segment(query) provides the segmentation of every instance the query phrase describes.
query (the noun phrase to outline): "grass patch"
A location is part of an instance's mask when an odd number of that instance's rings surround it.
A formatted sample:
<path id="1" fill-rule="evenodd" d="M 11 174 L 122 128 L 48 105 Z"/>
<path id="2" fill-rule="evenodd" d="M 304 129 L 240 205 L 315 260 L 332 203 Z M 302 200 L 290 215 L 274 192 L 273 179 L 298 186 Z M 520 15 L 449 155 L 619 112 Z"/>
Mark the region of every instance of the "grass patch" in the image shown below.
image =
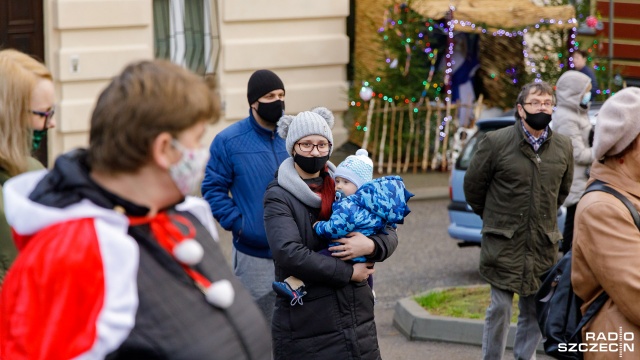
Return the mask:
<path id="1" fill-rule="evenodd" d="M 490 286 L 479 286 L 477 287 L 459 287 L 449 288 L 438 291 L 431 292 L 425 295 L 414 298 L 417 303 L 434 315 L 462 318 L 484 320 L 485 316 L 486 310 L 490 303 Z M 511 322 L 516 324 L 519 311 L 517 306 L 518 300 L 518 295 L 514 293 Z"/>

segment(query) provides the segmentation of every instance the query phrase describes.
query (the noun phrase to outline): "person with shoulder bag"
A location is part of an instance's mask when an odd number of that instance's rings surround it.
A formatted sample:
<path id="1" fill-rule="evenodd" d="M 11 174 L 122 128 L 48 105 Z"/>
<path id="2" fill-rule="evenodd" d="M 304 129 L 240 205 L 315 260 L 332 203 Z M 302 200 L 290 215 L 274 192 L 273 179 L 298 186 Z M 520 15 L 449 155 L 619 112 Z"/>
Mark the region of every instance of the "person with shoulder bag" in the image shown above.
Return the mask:
<path id="1" fill-rule="evenodd" d="M 541 332 L 543 336 L 545 353 L 557 359 L 568 360 L 583 359 L 582 352 L 586 347 L 579 348 L 583 342 L 582 329 L 600 310 L 610 297 L 604 290 L 592 301 L 587 304 L 575 294 L 571 281 L 571 273 L 572 253 L 570 249 L 563 257 L 543 278 L 543 282 L 535 296 L 536 302 L 536 311 Z M 640 229 L 640 215 L 632 203 L 623 195 L 600 180 L 594 180 L 587 188 L 584 194 L 595 191 L 599 191 L 611 194 L 623 203 L 627 208 L 632 217 L 637 228 Z"/>
<path id="2" fill-rule="evenodd" d="M 582 338 L 587 343 L 607 347 L 611 344 L 609 333 L 625 335 L 626 340 L 614 341 L 618 347 L 625 342 L 640 351 L 640 307 L 637 302 L 640 297 L 640 233 L 629 210 L 622 202 L 610 194 L 598 190 L 583 195 L 576 209 L 571 280 L 575 293 L 584 303 L 581 309 L 584 314 L 589 306 L 604 291 L 610 296 L 602 308 L 582 330 Z M 599 111 L 593 146 L 595 160 L 591 167 L 589 184 L 600 180 L 627 198 L 636 209 L 640 208 L 640 122 L 637 117 L 640 112 L 640 88 L 630 87 L 620 91 L 607 100 Z M 584 359 L 608 359 L 637 358 L 637 354 L 627 352 L 616 347 L 620 351 L 584 352 Z"/>

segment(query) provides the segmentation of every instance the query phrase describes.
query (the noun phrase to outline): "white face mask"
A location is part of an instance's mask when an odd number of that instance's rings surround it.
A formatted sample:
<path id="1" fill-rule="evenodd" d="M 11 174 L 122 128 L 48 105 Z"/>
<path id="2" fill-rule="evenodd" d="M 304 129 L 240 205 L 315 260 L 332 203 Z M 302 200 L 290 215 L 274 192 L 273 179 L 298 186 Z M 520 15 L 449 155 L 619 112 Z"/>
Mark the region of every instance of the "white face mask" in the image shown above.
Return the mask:
<path id="1" fill-rule="evenodd" d="M 204 171 L 210 155 L 208 150 L 205 146 L 197 149 L 190 149 L 186 148 L 174 139 L 171 144 L 182 153 L 182 157 L 178 163 L 170 166 L 170 174 L 174 182 L 180 191 L 185 196 L 195 194 L 198 190 L 204 175 Z"/>
<path id="2" fill-rule="evenodd" d="M 589 91 L 584 94 L 581 100 L 581 104 L 588 104 L 591 100 L 591 92 Z"/>

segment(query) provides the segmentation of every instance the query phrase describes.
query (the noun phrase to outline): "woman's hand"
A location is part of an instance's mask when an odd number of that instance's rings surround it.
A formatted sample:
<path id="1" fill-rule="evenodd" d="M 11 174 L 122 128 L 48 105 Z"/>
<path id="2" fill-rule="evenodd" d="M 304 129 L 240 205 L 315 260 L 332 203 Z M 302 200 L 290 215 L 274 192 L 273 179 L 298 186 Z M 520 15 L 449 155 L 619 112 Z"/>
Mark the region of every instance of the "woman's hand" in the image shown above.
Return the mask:
<path id="1" fill-rule="evenodd" d="M 349 260 L 361 256 L 367 256 L 373 254 L 375 250 L 375 242 L 361 233 L 357 232 L 349 233 L 345 238 L 334 240 L 341 245 L 332 246 L 328 250 L 332 252 L 332 256 L 340 258 L 342 260 Z"/>
<path id="2" fill-rule="evenodd" d="M 353 273 L 351 277 L 351 281 L 357 282 L 361 282 L 367 280 L 369 276 L 375 272 L 374 265 L 373 263 L 354 263 L 353 266 Z"/>

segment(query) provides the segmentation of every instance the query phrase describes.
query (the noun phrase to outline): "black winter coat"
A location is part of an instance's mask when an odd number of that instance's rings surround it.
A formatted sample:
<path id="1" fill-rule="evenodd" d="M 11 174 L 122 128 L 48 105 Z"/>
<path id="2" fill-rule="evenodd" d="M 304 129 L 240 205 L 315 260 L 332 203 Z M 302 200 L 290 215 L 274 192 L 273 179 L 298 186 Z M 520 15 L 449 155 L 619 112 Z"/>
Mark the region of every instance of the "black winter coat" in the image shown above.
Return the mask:
<path id="1" fill-rule="evenodd" d="M 353 271 L 352 264 L 316 252 L 327 248 L 327 241 L 319 238 L 311 227 L 317 219 L 320 209 L 307 206 L 273 180 L 269 185 L 265 194 L 265 228 L 275 264 L 275 280 L 281 281 L 290 276 L 295 276 L 305 282 L 307 294 L 302 298 L 304 304 L 291 306 L 289 300 L 277 297 L 272 323 L 272 332 L 275 360 L 290 359 L 379 359 L 380 355 L 374 318 L 374 300 L 372 292 L 366 281 L 355 283 L 350 281 Z M 397 233 L 389 227 L 385 230 L 389 235 L 382 234 L 370 236 L 376 246 L 374 254 L 368 258 L 372 261 L 383 261 L 392 254 L 397 246 Z"/>

